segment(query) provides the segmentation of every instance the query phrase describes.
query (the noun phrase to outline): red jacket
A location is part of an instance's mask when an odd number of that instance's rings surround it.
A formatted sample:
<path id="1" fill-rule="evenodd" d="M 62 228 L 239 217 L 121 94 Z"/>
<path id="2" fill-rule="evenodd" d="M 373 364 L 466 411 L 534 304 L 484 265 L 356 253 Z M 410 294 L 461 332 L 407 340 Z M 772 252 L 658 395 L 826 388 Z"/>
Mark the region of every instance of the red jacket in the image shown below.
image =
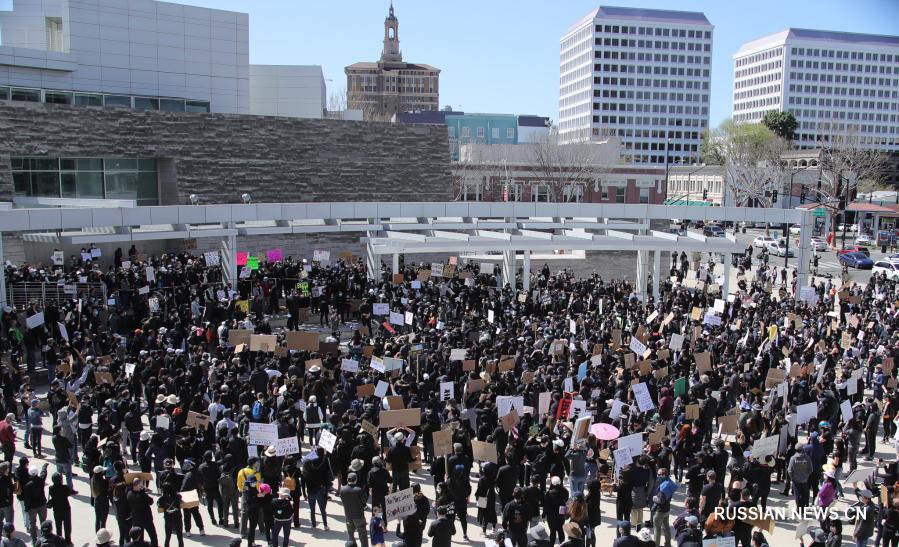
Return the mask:
<path id="1" fill-rule="evenodd" d="M 5 419 L 0 421 L 0 444 L 15 444 L 15 432 L 11 424 L 9 424 Z"/>

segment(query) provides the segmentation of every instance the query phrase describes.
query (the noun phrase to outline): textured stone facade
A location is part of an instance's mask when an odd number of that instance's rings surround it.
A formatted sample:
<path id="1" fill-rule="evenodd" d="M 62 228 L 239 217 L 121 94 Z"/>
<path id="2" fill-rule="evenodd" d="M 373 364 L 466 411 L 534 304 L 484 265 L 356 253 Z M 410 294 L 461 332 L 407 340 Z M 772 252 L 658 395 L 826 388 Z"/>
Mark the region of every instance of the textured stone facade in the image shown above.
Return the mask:
<path id="1" fill-rule="evenodd" d="M 391 200 L 442 201 L 451 199 L 450 157 L 445 127 L 222 114 L 196 114 L 8 102 L 0 100 L 0 200 L 11 200 L 13 191 L 9 156 L 159 158 L 161 204 L 186 203 L 188 194 L 197 194 L 205 204 L 237 202 L 245 191 L 257 202 L 298 201 L 387 201 Z"/>

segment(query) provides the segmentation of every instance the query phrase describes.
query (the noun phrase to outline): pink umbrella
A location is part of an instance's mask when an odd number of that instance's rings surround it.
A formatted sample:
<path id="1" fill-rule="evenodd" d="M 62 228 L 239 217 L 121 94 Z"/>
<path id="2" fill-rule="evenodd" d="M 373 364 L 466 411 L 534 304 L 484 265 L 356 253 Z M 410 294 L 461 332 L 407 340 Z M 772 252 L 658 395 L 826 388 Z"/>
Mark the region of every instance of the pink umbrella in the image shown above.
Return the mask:
<path id="1" fill-rule="evenodd" d="M 591 426 L 591 433 L 599 440 L 612 440 L 617 439 L 620 435 L 620 430 L 611 424 L 603 423 L 596 423 Z"/>

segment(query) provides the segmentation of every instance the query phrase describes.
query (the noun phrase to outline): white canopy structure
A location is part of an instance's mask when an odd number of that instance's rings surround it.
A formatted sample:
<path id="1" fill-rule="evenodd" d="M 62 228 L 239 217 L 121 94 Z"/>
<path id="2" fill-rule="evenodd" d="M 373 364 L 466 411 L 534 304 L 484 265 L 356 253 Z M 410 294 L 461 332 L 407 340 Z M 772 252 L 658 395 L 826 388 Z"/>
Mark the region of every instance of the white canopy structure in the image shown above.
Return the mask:
<path id="1" fill-rule="evenodd" d="M 26 241 L 81 245 L 98 243 L 220 237 L 225 278 L 236 280 L 237 237 L 255 235 L 359 232 L 370 272 L 376 272 L 380 255 L 392 255 L 394 271 L 398 269 L 400 253 L 456 253 L 462 251 L 501 251 L 503 260 L 503 280 L 512 283 L 516 269 L 516 252 L 522 252 L 524 269 L 529 270 L 530 253 L 560 250 L 633 251 L 637 253 L 637 293 L 645 293 L 650 251 L 653 255 L 653 293 L 658 295 L 661 252 L 700 251 L 728 255 L 745 252 L 746 245 L 732 237 L 706 237 L 693 233 L 682 236 L 650 229 L 651 221 L 677 219 L 695 221 L 786 223 L 802 227 L 798 249 L 799 286 L 807 284 L 809 241 L 813 217 L 809 210 L 785 209 L 614 204 L 487 202 L 339 202 L 331 203 L 264 203 L 166 206 L 5 209 L 0 216 L 0 232 L 20 232 Z M 724 293 L 728 290 L 730 260 L 725 260 Z M 0 297 L 5 301 L 5 279 L 0 279 Z M 0 239 L 0 261 L 4 256 Z M 526 290 L 530 279 L 524 276 Z"/>

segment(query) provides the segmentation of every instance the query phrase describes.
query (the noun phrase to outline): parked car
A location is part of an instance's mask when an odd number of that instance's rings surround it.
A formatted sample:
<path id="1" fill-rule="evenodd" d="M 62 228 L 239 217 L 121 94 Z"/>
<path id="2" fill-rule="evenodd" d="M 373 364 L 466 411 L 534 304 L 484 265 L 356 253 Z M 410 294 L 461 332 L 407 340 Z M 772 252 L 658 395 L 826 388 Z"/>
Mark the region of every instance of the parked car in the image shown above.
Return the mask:
<path id="1" fill-rule="evenodd" d="M 817 252 L 823 252 L 829 250 L 829 247 L 826 241 L 822 238 L 816 237 L 812 237 L 810 240 L 810 245 L 813 250 Z"/>
<path id="2" fill-rule="evenodd" d="M 860 253 L 866 256 L 870 256 L 870 251 L 865 247 L 857 245 L 846 245 L 843 249 L 837 251 L 838 255 L 846 254 L 851 253 Z"/>
<path id="3" fill-rule="evenodd" d="M 703 235 L 707 236 L 716 237 L 725 237 L 725 230 L 721 226 L 711 225 L 706 225 L 703 230 Z"/>
<path id="4" fill-rule="evenodd" d="M 776 240 L 774 237 L 761 235 L 754 239 L 752 245 L 757 248 L 764 248 L 770 242 L 775 242 Z"/>
<path id="5" fill-rule="evenodd" d="M 846 233 L 853 233 L 858 231 L 858 228 L 856 224 L 850 224 L 846 225 L 842 224 L 838 224 L 836 230 L 837 233 L 842 233 L 844 230 L 844 225 Z"/>
<path id="6" fill-rule="evenodd" d="M 773 242 L 766 243 L 766 248 L 771 255 L 779 256 L 783 257 L 787 256 L 791 257 L 794 256 L 794 248 L 790 247 L 788 250 L 787 245 L 785 240 L 781 238 Z"/>
<path id="7" fill-rule="evenodd" d="M 859 234 L 855 240 L 855 244 L 858 245 L 870 246 L 874 244 L 873 239 L 869 235 L 865 234 Z"/>
<path id="8" fill-rule="evenodd" d="M 872 260 L 860 252 L 849 252 L 839 255 L 839 260 L 840 264 L 850 267 L 860 269 L 872 269 L 874 264 Z"/>
<path id="9" fill-rule="evenodd" d="M 789 232 L 793 234 L 800 234 L 801 232 L 801 227 L 797 225 L 794 225 L 789 228 Z"/>
<path id="10" fill-rule="evenodd" d="M 872 270 L 873 274 L 885 274 L 890 279 L 899 279 L 899 263 L 892 261 L 881 260 L 874 263 Z"/>

